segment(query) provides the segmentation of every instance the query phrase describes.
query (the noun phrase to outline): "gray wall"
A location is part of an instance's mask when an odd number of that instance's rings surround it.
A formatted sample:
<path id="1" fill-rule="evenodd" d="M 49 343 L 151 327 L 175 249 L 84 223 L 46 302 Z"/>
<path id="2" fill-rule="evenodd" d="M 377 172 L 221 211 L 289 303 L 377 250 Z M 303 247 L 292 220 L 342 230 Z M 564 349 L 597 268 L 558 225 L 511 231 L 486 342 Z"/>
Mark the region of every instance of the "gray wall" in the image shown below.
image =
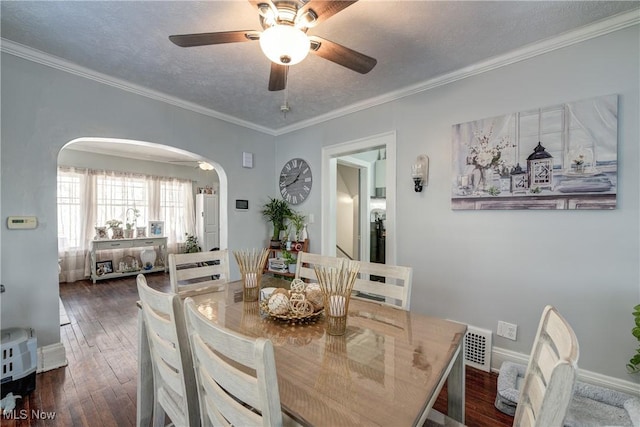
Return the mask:
<path id="1" fill-rule="evenodd" d="M 638 346 L 631 334 L 631 307 L 640 302 L 639 195 L 639 32 L 637 26 L 563 49 L 285 135 L 275 138 L 10 56 L 2 54 L 2 82 L 1 210 L 3 223 L 9 215 L 37 215 L 41 223 L 35 231 L 11 231 L 2 226 L 0 278 L 8 291 L 1 297 L 2 327 L 27 326 L 36 328 L 40 346 L 59 342 L 55 190 L 56 162 L 60 148 L 70 140 L 85 136 L 124 138 L 177 146 L 219 162 L 229 176 L 229 206 L 237 198 L 250 199 L 250 212 L 238 213 L 229 208 L 229 248 L 262 246 L 269 231 L 258 210 L 268 195 L 277 195 L 277 176 L 285 160 L 302 156 L 313 168 L 314 186 L 309 199 L 296 209 L 316 216 L 309 230 L 312 251 L 320 251 L 321 147 L 396 130 L 397 139 L 398 187 L 397 191 L 398 263 L 415 267 L 412 310 L 462 321 L 495 331 L 498 319 L 519 324 L 517 342 L 495 337 L 494 345 L 528 355 L 542 307 L 548 303 L 556 305 L 574 326 L 581 345 L 580 367 L 591 371 L 637 382 L 639 377 L 629 377 L 623 368 Z M 611 93 L 619 93 L 619 171 L 618 208 L 613 211 L 454 211 L 450 210 L 451 126 L 461 122 Z M 421 194 L 414 194 L 408 168 L 420 152 L 431 156 L 429 186 Z M 255 153 L 255 169 L 241 169 L 242 151 Z"/>
<path id="2" fill-rule="evenodd" d="M 639 251 L 639 65 L 639 32 L 637 26 L 546 54 L 279 137 L 276 156 L 282 164 L 284 157 L 301 157 L 307 160 L 317 177 L 321 167 L 321 147 L 395 130 L 397 137 L 397 264 L 414 266 L 414 275 L 411 308 L 420 312 L 457 320 L 495 331 L 499 320 L 518 324 L 518 339 L 514 342 L 494 335 L 494 346 L 525 354 L 529 353 L 544 304 L 555 304 L 574 326 L 581 346 L 580 368 L 638 383 L 639 377 L 627 375 L 624 367 L 639 345 L 630 332 L 633 325 L 632 307 L 640 302 Z M 451 128 L 453 124 L 607 94 L 619 94 L 619 168 L 618 209 L 611 211 L 452 211 L 450 207 L 451 160 L 452 156 Z M 429 186 L 421 193 L 415 193 L 410 178 L 410 166 L 421 152 L 430 156 Z M 309 199 L 299 208 L 315 213 L 319 220 L 321 188 L 314 188 Z M 312 250 L 319 251 L 320 220 L 310 230 Z"/>
<path id="3" fill-rule="evenodd" d="M 66 143 L 80 137 L 107 137 L 145 141 L 177 147 L 216 161 L 222 166 L 228 177 L 228 196 L 230 203 L 237 198 L 249 199 L 250 212 L 237 213 L 229 208 L 229 248 L 262 247 L 268 232 L 267 225 L 260 215 L 258 207 L 264 203 L 268 194 L 273 194 L 273 187 L 264 178 L 272 175 L 274 160 L 274 138 L 267 135 L 156 101 L 37 64 L 3 53 L 1 83 L 2 144 L 1 149 L 1 213 L 2 217 L 0 279 L 7 289 L 1 298 L 1 327 L 31 327 L 36 329 L 39 347 L 60 342 L 57 270 L 56 172 L 58 153 Z M 38 229 L 19 231 L 6 229 L 5 220 L 9 215 L 36 215 L 39 221 Z M 243 169 L 241 161 L 243 150 L 254 153 L 254 169 Z"/>

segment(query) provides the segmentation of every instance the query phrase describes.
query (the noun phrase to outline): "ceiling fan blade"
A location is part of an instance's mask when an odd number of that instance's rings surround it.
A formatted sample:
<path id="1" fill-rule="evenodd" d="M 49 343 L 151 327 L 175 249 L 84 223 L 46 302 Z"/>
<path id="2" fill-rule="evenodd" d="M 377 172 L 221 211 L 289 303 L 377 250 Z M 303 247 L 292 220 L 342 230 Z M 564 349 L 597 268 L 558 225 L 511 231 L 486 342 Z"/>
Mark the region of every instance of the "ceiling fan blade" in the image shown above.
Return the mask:
<path id="1" fill-rule="evenodd" d="M 190 47 L 199 46 L 220 44 L 251 41 L 258 40 L 260 36 L 260 32 L 251 30 L 244 30 L 242 31 L 231 31 L 223 32 L 201 33 L 193 34 L 173 35 L 169 36 L 170 41 L 181 47 Z"/>
<path id="2" fill-rule="evenodd" d="M 310 52 L 316 55 L 345 67 L 362 74 L 366 74 L 374 68 L 378 60 L 338 44 L 317 36 L 309 36 L 311 43 Z"/>
<path id="3" fill-rule="evenodd" d="M 316 16 L 315 21 L 308 26 L 314 26 L 326 20 L 341 11 L 358 1 L 359 0 L 343 1 L 329 1 L 323 0 L 317 1 L 311 0 L 298 10 L 298 17 L 305 16 L 311 9 Z"/>
<path id="4" fill-rule="evenodd" d="M 286 85 L 288 66 L 275 63 L 271 61 L 271 69 L 269 81 L 268 91 L 279 91 L 285 89 Z"/>

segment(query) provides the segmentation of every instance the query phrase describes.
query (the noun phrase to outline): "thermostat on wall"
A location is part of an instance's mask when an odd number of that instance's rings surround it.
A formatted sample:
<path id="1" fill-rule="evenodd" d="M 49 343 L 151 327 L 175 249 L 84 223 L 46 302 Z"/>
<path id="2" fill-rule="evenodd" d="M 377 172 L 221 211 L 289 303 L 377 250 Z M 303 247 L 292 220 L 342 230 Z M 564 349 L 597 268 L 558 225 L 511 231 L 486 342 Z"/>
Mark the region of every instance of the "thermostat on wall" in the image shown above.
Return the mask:
<path id="1" fill-rule="evenodd" d="M 249 205 L 248 200 L 244 200 L 236 199 L 235 204 L 236 211 L 237 210 L 247 210 L 249 209 Z"/>
<path id="2" fill-rule="evenodd" d="M 33 216 L 9 216 L 7 220 L 7 225 L 9 229 L 35 229 L 37 226 L 37 217 Z"/>

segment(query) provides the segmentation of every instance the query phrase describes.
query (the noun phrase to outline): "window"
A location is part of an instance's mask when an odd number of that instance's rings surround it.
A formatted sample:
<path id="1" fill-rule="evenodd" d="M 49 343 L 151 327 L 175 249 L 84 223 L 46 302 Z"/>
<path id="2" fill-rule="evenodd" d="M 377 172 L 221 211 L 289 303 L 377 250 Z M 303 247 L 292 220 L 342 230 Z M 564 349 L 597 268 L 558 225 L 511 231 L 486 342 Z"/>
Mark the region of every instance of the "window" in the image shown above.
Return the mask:
<path id="1" fill-rule="evenodd" d="M 80 246 L 80 231 L 78 224 L 82 223 L 82 214 L 80 193 L 81 185 L 81 175 L 64 172 L 59 172 L 57 179 L 58 217 L 58 225 L 59 245 L 63 247 L 76 247 Z"/>
<path id="2" fill-rule="evenodd" d="M 58 174 L 58 231 L 61 251 L 69 249 L 82 250 L 88 248 L 88 244 L 95 236 L 94 226 L 104 226 L 107 220 L 116 219 L 126 222 L 127 210 L 135 208 L 140 212 L 136 225 L 146 227 L 151 220 L 165 220 L 165 234 L 168 238 L 169 248 L 175 247 L 178 242 L 183 242 L 186 233 L 194 234 L 194 206 L 192 184 L 189 180 L 105 171 L 100 171 L 60 167 Z"/>
<path id="3" fill-rule="evenodd" d="M 521 147 L 518 160 L 520 165 L 526 165 L 528 156 L 533 153 L 533 150 L 540 141 L 547 152 L 552 155 L 554 162 L 554 167 L 561 167 L 561 162 L 563 158 L 565 129 L 565 115 L 563 106 L 557 106 L 544 109 L 519 113 L 518 123 L 519 125 L 519 146 Z M 523 149 L 523 147 L 531 147 L 529 151 Z"/>

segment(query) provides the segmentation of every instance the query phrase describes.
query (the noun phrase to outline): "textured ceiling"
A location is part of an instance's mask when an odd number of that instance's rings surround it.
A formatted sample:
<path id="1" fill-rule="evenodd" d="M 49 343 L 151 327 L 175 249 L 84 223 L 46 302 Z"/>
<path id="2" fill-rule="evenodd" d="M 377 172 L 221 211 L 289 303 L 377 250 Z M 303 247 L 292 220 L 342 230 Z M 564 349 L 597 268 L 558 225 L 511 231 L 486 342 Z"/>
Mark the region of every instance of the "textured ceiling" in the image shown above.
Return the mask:
<path id="1" fill-rule="evenodd" d="M 362 75 L 313 55 L 290 69 L 287 91 L 269 92 L 267 88 L 270 65 L 256 42 L 185 48 L 177 47 L 167 39 L 170 34 L 260 29 L 258 14 L 247 0 L 231 1 L 1 1 L 1 35 L 4 41 L 14 42 L 95 71 L 209 110 L 212 114 L 277 134 L 294 127 L 375 102 L 444 75 L 632 9 L 638 10 L 639 2 L 573 1 L 394 1 L 362 0 L 308 31 L 376 58 L 379 62 L 369 74 Z M 291 110 L 285 117 L 280 111 L 286 92 Z"/>

